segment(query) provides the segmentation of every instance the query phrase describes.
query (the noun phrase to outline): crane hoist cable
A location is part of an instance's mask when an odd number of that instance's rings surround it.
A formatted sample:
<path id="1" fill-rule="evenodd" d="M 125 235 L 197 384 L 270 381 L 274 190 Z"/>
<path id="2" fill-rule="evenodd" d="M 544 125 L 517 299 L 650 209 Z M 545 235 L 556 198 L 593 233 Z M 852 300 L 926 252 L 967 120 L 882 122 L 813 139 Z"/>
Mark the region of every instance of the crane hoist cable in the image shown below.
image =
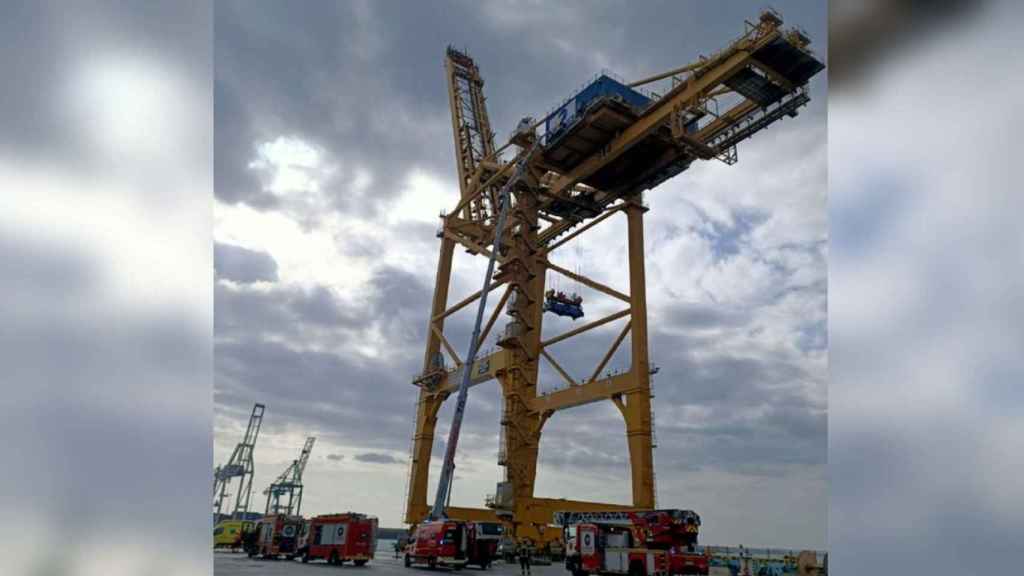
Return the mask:
<path id="1" fill-rule="evenodd" d="M 541 139 L 535 136 L 533 144 L 520 158 L 512 175 L 499 192 L 499 212 L 494 231 L 493 245 L 485 275 L 473 331 L 470 340 L 468 352 L 463 363 L 455 411 L 450 429 L 443 466 L 439 480 L 435 500 L 429 516 L 430 521 L 446 518 L 445 511 L 454 472 L 454 460 L 471 377 L 471 368 L 475 361 L 478 350 L 478 344 L 488 293 L 490 289 L 496 260 L 501 248 L 501 240 L 511 202 L 511 189 L 522 176 L 528 162 L 538 148 Z"/>

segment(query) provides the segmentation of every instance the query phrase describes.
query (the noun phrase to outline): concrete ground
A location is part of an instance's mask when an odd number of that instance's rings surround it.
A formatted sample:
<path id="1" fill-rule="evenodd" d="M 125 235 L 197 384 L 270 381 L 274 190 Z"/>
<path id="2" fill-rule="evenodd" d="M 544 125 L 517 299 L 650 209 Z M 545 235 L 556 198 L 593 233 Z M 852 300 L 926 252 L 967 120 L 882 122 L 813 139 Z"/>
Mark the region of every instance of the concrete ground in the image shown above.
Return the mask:
<path id="1" fill-rule="evenodd" d="M 469 567 L 459 571 L 444 569 L 431 570 L 417 567 L 405 568 L 401 558 L 394 558 L 393 552 L 388 554 L 380 553 L 364 567 L 356 567 L 351 564 L 336 566 L 329 565 L 323 562 L 312 562 L 304 565 L 299 561 L 250 559 L 243 553 L 214 551 L 214 572 L 215 576 L 312 575 L 337 574 L 343 576 L 520 576 L 518 565 L 507 564 L 498 560 L 485 572 L 476 567 Z M 554 563 L 549 566 L 532 566 L 532 576 L 569 576 L 562 563 Z"/>

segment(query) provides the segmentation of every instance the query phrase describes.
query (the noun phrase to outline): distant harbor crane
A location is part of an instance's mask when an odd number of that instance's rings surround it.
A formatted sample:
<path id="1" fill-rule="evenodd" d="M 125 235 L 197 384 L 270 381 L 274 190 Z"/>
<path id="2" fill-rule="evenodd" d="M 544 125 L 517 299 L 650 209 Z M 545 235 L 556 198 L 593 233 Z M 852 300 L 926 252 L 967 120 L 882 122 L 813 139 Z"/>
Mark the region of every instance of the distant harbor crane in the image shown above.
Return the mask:
<path id="1" fill-rule="evenodd" d="M 238 478 L 236 488 L 235 503 L 228 517 L 238 519 L 248 511 L 254 467 L 253 454 L 255 445 L 261 425 L 265 408 L 263 404 L 256 403 L 253 408 L 243 440 L 238 443 L 227 463 L 216 468 L 214 473 L 213 502 L 214 524 L 224 518 L 223 504 L 230 495 L 227 490 L 233 479 Z"/>
<path id="2" fill-rule="evenodd" d="M 278 514 L 293 515 L 299 515 L 301 510 L 303 487 L 303 474 L 316 438 L 308 437 L 301 452 L 300 457 L 292 462 L 263 493 L 267 498 L 265 510 L 265 515 Z"/>

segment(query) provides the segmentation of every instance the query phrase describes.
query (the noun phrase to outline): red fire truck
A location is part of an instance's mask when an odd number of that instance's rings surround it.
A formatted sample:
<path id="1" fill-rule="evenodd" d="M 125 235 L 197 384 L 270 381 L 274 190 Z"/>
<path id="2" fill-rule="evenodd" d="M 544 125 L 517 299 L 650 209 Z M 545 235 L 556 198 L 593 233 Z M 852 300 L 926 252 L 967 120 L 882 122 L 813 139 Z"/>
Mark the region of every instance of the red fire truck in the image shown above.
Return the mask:
<path id="1" fill-rule="evenodd" d="M 478 566 L 482 569 L 488 569 L 497 554 L 497 547 L 504 533 L 504 525 L 498 522 L 467 522 L 460 520 L 445 519 L 437 521 L 427 521 L 417 526 L 411 534 L 404 561 L 407 567 L 416 564 L 425 564 L 430 567 L 445 566 L 458 570 L 468 565 Z"/>
<path id="2" fill-rule="evenodd" d="M 314 559 L 324 559 L 327 563 L 340 565 L 349 560 L 357 566 L 365 565 L 374 556 L 378 519 L 374 517 L 350 512 L 316 516 L 310 520 L 305 528 L 304 543 L 298 552 L 304 563 Z"/>
<path id="3" fill-rule="evenodd" d="M 254 542 L 247 549 L 250 557 L 258 555 L 264 558 L 276 558 L 282 555 L 292 559 L 298 554 L 296 545 L 298 536 L 303 524 L 302 516 L 278 514 L 265 516 L 259 520 L 255 527 Z"/>
<path id="4" fill-rule="evenodd" d="M 425 564 L 432 568 L 439 565 L 460 569 L 468 563 L 468 532 L 466 523 L 461 520 L 447 520 L 426 521 L 416 526 L 410 537 L 410 541 L 404 559 L 404 563 L 406 567 L 416 564 Z"/>
<path id="5" fill-rule="evenodd" d="M 497 555 L 498 545 L 504 534 L 504 525 L 499 522 L 469 522 L 467 526 L 468 545 L 467 554 L 467 565 L 474 565 L 486 570 Z"/>
<path id="6" fill-rule="evenodd" d="M 663 510 L 599 512 L 560 512 L 555 515 L 555 523 L 562 526 L 566 545 L 565 567 L 575 576 L 586 576 L 592 574 L 627 574 L 631 576 L 664 576 L 686 574 L 708 575 L 708 558 L 696 550 L 700 519 L 696 513 L 688 510 Z"/>

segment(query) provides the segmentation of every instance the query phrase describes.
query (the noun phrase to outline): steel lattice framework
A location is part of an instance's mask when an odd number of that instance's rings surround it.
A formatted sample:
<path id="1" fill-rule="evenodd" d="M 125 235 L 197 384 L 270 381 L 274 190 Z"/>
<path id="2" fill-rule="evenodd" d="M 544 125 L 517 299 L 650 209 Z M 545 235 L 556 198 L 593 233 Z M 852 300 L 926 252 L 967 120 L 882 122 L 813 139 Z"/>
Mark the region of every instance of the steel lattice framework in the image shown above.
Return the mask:
<path id="1" fill-rule="evenodd" d="M 785 116 L 793 116 L 808 100 L 807 81 L 824 67 L 808 50 L 809 39 L 801 31 L 781 29 L 782 18 L 768 10 L 722 51 L 691 64 L 631 84 L 635 87 L 671 78 L 671 88 L 640 109 L 609 98 L 588 107 L 556 143 L 545 130 L 548 118 L 525 120 L 507 144 L 495 150 L 477 65 L 466 53 L 448 48 L 446 63 L 461 199 L 443 218 L 440 252 L 422 372 L 414 381 L 419 390 L 405 521 L 414 525 L 428 516 L 427 483 L 438 410 L 457 387 L 463 370 L 470 369 L 473 385 L 498 379 L 503 399 L 499 464 L 505 467 L 505 479 L 483 509 L 448 507 L 448 517 L 470 520 L 507 520 L 517 535 L 542 540 L 555 512 L 648 509 L 655 507 L 652 419 L 645 277 L 643 217 L 647 210 L 641 193 L 686 169 L 696 160 L 718 159 L 728 164 L 737 162 L 736 144 Z M 623 415 L 631 466 L 632 502 L 630 506 L 534 497 L 534 488 L 541 431 L 554 412 L 609 399 Z M 449 288 L 455 247 L 486 257 L 494 240 L 497 194 L 538 138 L 543 138 L 540 153 L 529 156 L 525 175 L 512 189 L 512 202 L 497 257 L 498 271 L 489 289 L 502 292 L 476 343 L 482 345 L 504 310 L 511 318 L 497 336 L 498 350 L 466 367 L 445 335 L 445 319 L 481 298 L 481 290 L 449 306 Z M 628 294 L 554 264 L 549 255 L 619 212 L 627 219 Z M 541 339 L 546 277 L 550 270 L 622 303 L 622 309 L 551 338 Z M 549 347 L 624 317 L 626 323 L 587 378 L 576 380 L 556 361 Z M 565 388 L 539 395 L 538 373 L 543 358 L 566 383 Z M 629 335 L 630 370 L 610 376 L 601 373 Z M 501 154 L 513 144 L 520 150 L 510 162 L 502 161 Z"/>
<path id="2" fill-rule="evenodd" d="M 308 437 L 305 442 L 299 458 L 295 460 L 264 490 L 263 494 L 267 496 L 265 515 L 275 514 L 296 515 L 300 514 L 303 490 L 303 474 L 315 441 L 316 437 Z"/>
<path id="3" fill-rule="evenodd" d="M 213 494 L 214 494 L 213 509 L 215 522 L 221 517 L 224 500 L 229 496 L 227 492 L 228 487 L 234 478 L 239 478 L 234 507 L 230 515 L 233 518 L 238 518 L 240 514 L 248 512 L 254 468 L 253 454 L 255 445 L 261 426 L 265 408 L 263 404 L 256 403 L 252 411 L 245 434 L 242 441 L 238 443 L 229 460 L 226 464 L 215 468 Z"/>

